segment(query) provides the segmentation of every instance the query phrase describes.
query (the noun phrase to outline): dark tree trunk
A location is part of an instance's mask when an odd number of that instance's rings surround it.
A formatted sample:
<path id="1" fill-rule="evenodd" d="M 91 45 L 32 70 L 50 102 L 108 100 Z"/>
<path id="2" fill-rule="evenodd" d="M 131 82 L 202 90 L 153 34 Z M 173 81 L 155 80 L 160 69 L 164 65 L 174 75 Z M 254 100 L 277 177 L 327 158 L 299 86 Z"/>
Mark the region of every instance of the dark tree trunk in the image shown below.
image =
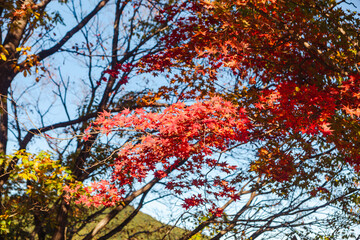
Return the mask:
<path id="1" fill-rule="evenodd" d="M 65 233 L 66 235 L 66 227 L 68 223 L 68 219 L 69 205 L 62 199 L 59 206 L 58 211 L 56 222 L 59 223 L 59 224 L 56 229 L 55 233 L 53 236 L 52 240 L 65 240 L 66 238 Z"/>

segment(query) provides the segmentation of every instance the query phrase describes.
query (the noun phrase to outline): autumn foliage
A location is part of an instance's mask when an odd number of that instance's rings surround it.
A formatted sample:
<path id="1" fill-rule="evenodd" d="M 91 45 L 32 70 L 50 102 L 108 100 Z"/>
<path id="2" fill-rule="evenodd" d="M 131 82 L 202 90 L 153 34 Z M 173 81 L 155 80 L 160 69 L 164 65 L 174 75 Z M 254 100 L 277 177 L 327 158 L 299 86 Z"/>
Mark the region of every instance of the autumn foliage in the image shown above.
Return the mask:
<path id="1" fill-rule="evenodd" d="M 174 85 L 160 89 L 165 93 L 179 89 L 180 84 L 188 84 L 193 87 L 178 94 L 183 101 L 195 97 L 218 96 L 192 104 L 176 103 L 160 113 L 145 112 L 145 110 L 125 111 L 114 116 L 109 113 L 102 114 L 91 128 L 109 134 L 114 131 L 133 131 L 141 134 L 137 140 L 124 145 L 114 163 L 112 179 L 93 198 L 103 196 L 106 205 L 120 199 L 126 192 L 123 187 L 136 181 L 143 182 L 150 173 L 159 179 L 166 177 L 176 168 L 177 172 L 168 177 L 166 187 L 179 194 L 188 189 L 209 184 L 208 180 L 204 180 L 203 169 L 216 167 L 229 174 L 239 167 L 223 161 L 219 162 L 211 156 L 241 144 L 256 142 L 261 143 L 256 160 L 251 163 L 249 169 L 271 180 L 281 182 L 307 175 L 298 167 L 325 149 L 336 153 L 341 160 L 349 164 L 358 172 L 360 168 L 359 135 L 357 131 L 360 115 L 360 76 L 356 67 L 359 62 L 357 44 L 352 43 L 353 33 L 345 33 L 341 26 L 324 25 L 332 13 L 340 19 L 341 9 L 328 13 L 321 4 L 331 4 L 326 1 L 302 1 L 290 2 L 275 1 L 196 1 L 175 4 L 160 11 L 156 21 L 163 22 L 171 20 L 171 16 L 185 10 L 186 14 L 176 19 L 173 31 L 162 37 L 168 48 L 156 55 L 148 55 L 142 60 L 140 72 L 167 72 Z M 213 192 L 210 187 L 207 192 L 216 196 L 236 198 L 236 188 L 227 182 L 215 180 L 210 185 L 220 188 Z M 229 71 L 238 81 L 232 91 L 218 92 L 215 85 L 220 79 L 220 71 Z M 184 207 L 209 201 L 200 196 L 185 200 Z M 164 12 L 170 13 L 170 17 L 162 18 Z M 95 183 L 92 189 L 100 190 Z M 182 70 L 177 75 L 176 68 Z M 81 199 L 85 202 L 95 200 Z M 320 145 L 327 145 L 322 150 Z M 114 196 L 105 193 L 110 191 Z"/>
<path id="2" fill-rule="evenodd" d="M 99 105 L 82 124 L 78 132 L 76 153 L 67 158 L 77 160 L 66 164 L 73 168 L 74 178 L 57 183 L 63 192 L 60 197 L 63 209 L 81 206 L 97 209 L 104 206 L 113 210 L 83 237 L 89 240 L 101 232 L 101 239 L 109 238 L 122 231 L 142 207 L 149 195 L 154 199 L 180 199 L 173 206 L 180 214 L 174 223 L 191 221 L 191 228 L 178 239 L 191 239 L 198 234 L 206 234 L 217 240 L 223 237 L 246 239 L 301 236 L 305 239 L 343 239 L 355 236 L 337 229 L 350 229 L 359 225 L 360 123 L 360 79 L 359 14 L 345 10 L 348 6 L 346 1 L 314 0 L 240 0 L 190 1 L 171 1 L 154 8 L 151 2 L 130 2 L 133 10 L 145 6 L 152 10 L 151 20 L 139 23 L 142 28 L 154 26 L 149 36 L 137 37 L 137 47 L 130 51 L 133 37 L 128 37 L 129 42 L 121 60 L 112 55 L 112 62 L 101 72 L 99 80 L 92 82 L 91 103 L 86 109 L 94 108 L 95 103 Z M 136 83 L 139 77 L 159 79 L 158 86 L 137 94 L 123 94 L 122 90 Z M 127 206 L 133 204 L 138 206 L 131 215 L 111 231 L 104 230 L 106 225 Z M 151 46 L 147 51 L 141 50 L 152 37 L 158 42 L 155 52 Z M 118 38 L 114 38 L 113 52 L 126 47 L 117 45 Z M 97 100 L 96 90 L 105 88 L 101 100 Z M 0 49 L 1 59 L 6 62 L 6 52 Z M 66 235 L 58 226 L 59 239 Z M 49 160 L 56 169 L 66 170 Z M 88 181 L 92 173 L 96 181 Z M 317 233 L 315 229 L 325 229 L 323 233 Z M 325 214 L 320 218 L 319 209 Z M 122 99 L 114 96 L 121 93 Z M 138 50 L 138 55 L 130 56 Z M 132 27 L 129 36 L 135 31 Z"/>
<path id="3" fill-rule="evenodd" d="M 167 177 L 171 172 L 176 172 L 167 178 L 166 188 L 180 194 L 192 188 L 200 188 L 204 186 L 208 186 L 207 194 L 213 194 L 217 197 L 228 197 L 236 199 L 236 189 L 218 177 L 211 181 L 206 176 L 204 169 L 216 168 L 225 173 L 230 174 L 237 168 L 224 161 L 220 161 L 211 156 L 226 151 L 230 148 L 248 141 L 249 121 L 246 117 L 244 109 L 238 108 L 229 102 L 213 97 L 210 101 L 198 102 L 188 107 L 183 103 L 177 103 L 167 108 L 161 113 L 146 112 L 141 109 L 133 112 L 126 110 L 112 117 L 109 113 L 103 113 L 94 124 L 92 130 L 99 130 L 106 135 L 116 131 L 139 133 L 143 135 L 130 142 L 126 143 L 117 154 L 113 169 L 112 177 L 110 182 L 104 181 L 92 184 L 86 191 L 96 193 L 90 197 L 83 196 L 78 202 L 97 206 L 101 204 L 111 206 L 122 200 L 127 193 L 125 189 L 136 181 L 143 182 L 150 174 L 159 180 Z M 199 195 L 185 199 L 183 206 L 187 208 L 209 201 Z"/>

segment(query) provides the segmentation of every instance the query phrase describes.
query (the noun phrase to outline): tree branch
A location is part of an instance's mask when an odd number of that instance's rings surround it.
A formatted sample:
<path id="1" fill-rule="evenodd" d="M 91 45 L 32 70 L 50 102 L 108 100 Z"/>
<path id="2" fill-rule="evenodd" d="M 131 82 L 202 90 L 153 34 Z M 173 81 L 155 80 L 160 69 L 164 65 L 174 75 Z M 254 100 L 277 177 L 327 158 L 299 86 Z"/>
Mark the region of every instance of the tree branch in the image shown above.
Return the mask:
<path id="1" fill-rule="evenodd" d="M 155 177 L 148 183 L 145 186 L 138 190 L 133 192 L 132 194 L 125 198 L 121 205 L 119 205 L 103 218 L 95 227 L 83 240 L 89 240 L 91 239 L 103 228 L 120 212 L 127 206 L 136 198 L 142 194 L 146 194 L 154 185 L 160 181 L 160 179 Z M 175 170 L 182 165 L 187 161 L 187 159 L 182 159 L 178 164 L 177 162 L 176 166 L 169 167 L 165 172 L 168 174 Z"/>
<path id="2" fill-rule="evenodd" d="M 66 33 L 64 37 L 56 44 L 52 47 L 48 49 L 42 51 L 37 54 L 38 58 L 39 62 L 40 61 L 53 54 L 57 52 L 72 36 L 80 30 L 98 13 L 109 1 L 110 0 L 102 0 L 81 22 L 72 29 Z"/>

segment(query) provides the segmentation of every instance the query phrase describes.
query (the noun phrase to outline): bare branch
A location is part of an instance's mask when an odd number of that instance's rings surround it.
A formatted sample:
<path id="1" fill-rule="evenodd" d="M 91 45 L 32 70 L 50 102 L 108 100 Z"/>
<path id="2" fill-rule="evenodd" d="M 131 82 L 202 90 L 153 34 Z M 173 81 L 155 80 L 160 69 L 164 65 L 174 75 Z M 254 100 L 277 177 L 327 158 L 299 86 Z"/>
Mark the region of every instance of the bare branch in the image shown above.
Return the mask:
<path id="1" fill-rule="evenodd" d="M 37 54 L 38 58 L 39 62 L 40 61 L 53 54 L 57 52 L 72 36 L 80 30 L 98 13 L 109 1 L 110 0 L 103 0 L 98 3 L 98 4 L 81 22 L 72 29 L 65 34 L 65 35 L 59 42 L 49 49 L 43 50 Z"/>

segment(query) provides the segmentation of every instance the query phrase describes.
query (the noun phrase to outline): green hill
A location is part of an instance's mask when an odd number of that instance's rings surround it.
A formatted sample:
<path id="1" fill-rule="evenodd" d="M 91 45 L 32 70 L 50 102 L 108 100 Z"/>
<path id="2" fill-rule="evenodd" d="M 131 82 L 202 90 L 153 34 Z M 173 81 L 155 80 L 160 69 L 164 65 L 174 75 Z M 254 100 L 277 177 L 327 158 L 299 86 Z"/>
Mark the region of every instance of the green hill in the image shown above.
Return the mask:
<path id="1" fill-rule="evenodd" d="M 115 240 L 123 240 L 127 239 L 136 240 L 176 240 L 186 232 L 186 230 L 180 228 L 167 225 L 144 213 L 140 212 L 132 220 L 121 232 L 116 234 L 108 239 Z M 133 207 L 128 207 L 119 214 L 102 230 L 98 236 L 98 238 L 106 234 L 125 220 L 133 211 Z M 111 210 L 109 209 L 104 211 L 104 213 L 97 217 L 93 222 L 88 224 L 86 228 L 82 229 L 79 233 L 75 235 L 73 239 L 80 240 L 94 228 L 97 223 L 101 220 L 103 216 L 107 214 Z M 197 235 L 192 238 L 198 240 L 205 240 L 209 238 L 201 235 Z"/>

